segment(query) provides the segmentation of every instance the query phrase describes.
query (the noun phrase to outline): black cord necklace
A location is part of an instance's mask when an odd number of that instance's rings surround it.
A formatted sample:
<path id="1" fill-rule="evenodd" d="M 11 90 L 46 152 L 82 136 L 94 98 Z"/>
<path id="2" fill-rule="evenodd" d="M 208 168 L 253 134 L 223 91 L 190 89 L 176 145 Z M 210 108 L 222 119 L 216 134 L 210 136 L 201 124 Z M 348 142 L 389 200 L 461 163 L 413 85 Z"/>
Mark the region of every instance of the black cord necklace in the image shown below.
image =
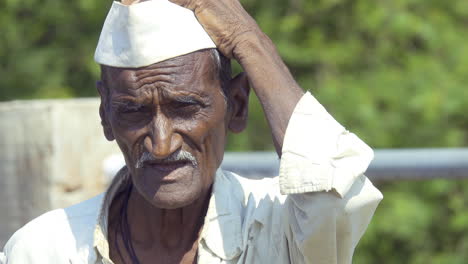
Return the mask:
<path id="1" fill-rule="evenodd" d="M 119 227 L 115 229 L 115 237 L 117 238 L 117 231 L 120 231 L 122 239 L 125 249 L 129 256 L 131 260 L 131 264 L 141 264 L 137 257 L 131 240 L 131 236 L 130 227 L 128 221 L 128 204 L 133 187 L 133 184 L 130 183 L 125 193 L 124 200 L 122 206 L 120 210 L 120 218 L 118 223 Z M 118 239 L 115 239 L 115 246 L 119 255 L 121 260 L 125 262 L 118 241 Z"/>

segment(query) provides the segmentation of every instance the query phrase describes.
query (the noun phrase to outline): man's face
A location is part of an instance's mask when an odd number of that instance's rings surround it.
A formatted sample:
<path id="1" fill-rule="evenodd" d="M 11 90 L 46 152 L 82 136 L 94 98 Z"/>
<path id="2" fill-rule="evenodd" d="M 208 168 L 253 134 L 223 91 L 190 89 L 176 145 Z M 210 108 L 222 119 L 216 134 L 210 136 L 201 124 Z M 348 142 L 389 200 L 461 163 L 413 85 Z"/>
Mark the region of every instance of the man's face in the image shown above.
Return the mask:
<path id="1" fill-rule="evenodd" d="M 226 132 L 230 116 L 227 105 L 215 67 L 214 61 L 209 51 L 201 51 L 182 56 L 139 69 L 128 69 L 105 67 L 104 78 L 105 92 L 101 91 L 104 108 L 103 120 L 111 131 L 111 138 L 115 138 L 124 156 L 135 187 L 144 198 L 159 208 L 178 208 L 188 205 L 208 191 L 213 181 L 215 173 L 223 158 Z"/>

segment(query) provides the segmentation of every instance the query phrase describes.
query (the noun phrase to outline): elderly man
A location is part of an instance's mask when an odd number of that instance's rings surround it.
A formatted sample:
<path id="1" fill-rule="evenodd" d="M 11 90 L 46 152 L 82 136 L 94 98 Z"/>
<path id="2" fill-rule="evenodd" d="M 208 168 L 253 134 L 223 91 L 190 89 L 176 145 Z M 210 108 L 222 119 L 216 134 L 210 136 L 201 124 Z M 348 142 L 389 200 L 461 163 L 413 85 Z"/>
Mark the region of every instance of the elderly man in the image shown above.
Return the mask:
<path id="1" fill-rule="evenodd" d="M 95 57 L 102 69 L 102 79 L 97 85 L 101 98 L 100 113 L 106 139 L 116 141 L 125 157 L 126 165 L 117 175 L 106 193 L 69 208 L 51 211 L 34 220 L 15 233 L 4 248 L 4 263 L 324 263 L 351 263 L 354 249 L 365 230 L 382 196 L 363 174 L 374 154 L 370 148 L 336 122 L 314 98 L 299 87 L 282 61 L 273 44 L 236 0 L 155 0 L 142 2 L 127 0 L 113 5 L 105 22 Z M 249 86 L 253 88 L 262 105 L 271 130 L 276 151 L 281 158 L 279 178 L 252 180 L 219 169 L 223 156 L 227 131 L 240 132 L 246 127 Z M 236 59 L 246 72 L 231 79 L 230 58 Z"/>

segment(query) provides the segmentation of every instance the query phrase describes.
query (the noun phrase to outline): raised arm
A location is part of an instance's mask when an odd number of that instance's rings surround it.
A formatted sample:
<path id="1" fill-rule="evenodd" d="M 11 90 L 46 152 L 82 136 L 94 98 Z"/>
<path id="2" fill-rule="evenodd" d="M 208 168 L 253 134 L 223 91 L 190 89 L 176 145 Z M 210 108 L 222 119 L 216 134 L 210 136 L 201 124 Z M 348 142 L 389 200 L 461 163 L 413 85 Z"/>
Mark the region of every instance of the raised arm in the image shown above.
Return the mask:
<path id="1" fill-rule="evenodd" d="M 277 152 L 280 156 L 286 129 L 292 113 L 297 103 L 304 93 L 298 85 L 283 62 L 271 40 L 261 30 L 253 18 L 248 14 L 237 0 L 171 0 L 171 1 L 194 11 L 197 18 L 215 43 L 221 53 L 230 58 L 236 59 L 243 68 L 251 85 L 260 101 L 271 129 L 274 143 Z"/>

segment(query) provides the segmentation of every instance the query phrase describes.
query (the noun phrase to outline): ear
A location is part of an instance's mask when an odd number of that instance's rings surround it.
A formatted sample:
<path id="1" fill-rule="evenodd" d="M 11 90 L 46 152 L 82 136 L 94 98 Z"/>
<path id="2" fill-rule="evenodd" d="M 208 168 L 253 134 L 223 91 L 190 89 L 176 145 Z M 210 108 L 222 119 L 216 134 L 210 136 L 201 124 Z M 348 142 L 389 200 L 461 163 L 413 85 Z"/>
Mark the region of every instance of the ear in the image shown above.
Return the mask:
<path id="1" fill-rule="evenodd" d="M 103 127 L 104 134 L 107 140 L 110 141 L 114 140 L 115 138 L 108 120 L 108 104 L 107 104 L 109 97 L 109 90 L 101 80 L 96 82 L 96 87 L 100 95 L 101 102 L 100 103 L 99 112 L 101 119 L 101 124 Z"/>
<path id="2" fill-rule="evenodd" d="M 229 130 L 234 133 L 240 133 L 246 128 L 248 116 L 248 108 L 250 88 L 248 78 L 245 73 L 240 73 L 234 78 L 229 82 L 229 88 L 228 86 L 230 104 L 231 104 L 230 108 L 231 118 L 228 125 Z"/>

